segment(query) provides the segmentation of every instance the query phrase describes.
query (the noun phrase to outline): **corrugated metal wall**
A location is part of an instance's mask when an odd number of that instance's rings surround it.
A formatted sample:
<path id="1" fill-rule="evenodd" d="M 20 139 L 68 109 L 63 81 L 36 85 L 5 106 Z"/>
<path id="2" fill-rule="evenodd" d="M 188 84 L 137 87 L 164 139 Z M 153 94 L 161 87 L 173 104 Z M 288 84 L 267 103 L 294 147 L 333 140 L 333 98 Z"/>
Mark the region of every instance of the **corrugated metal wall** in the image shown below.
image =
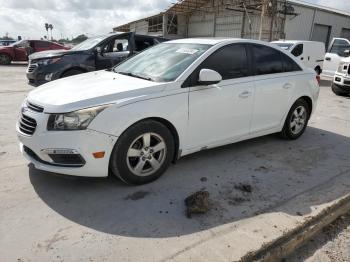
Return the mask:
<path id="1" fill-rule="evenodd" d="M 227 11 L 223 11 L 218 13 L 215 17 L 215 36 L 218 37 L 232 37 L 239 38 L 241 37 L 243 20 L 243 13 L 239 12 Z"/>
<path id="2" fill-rule="evenodd" d="M 189 17 L 188 32 L 188 37 L 210 37 L 214 36 L 214 13 L 206 13 L 198 12 L 196 13 L 195 13 Z"/>

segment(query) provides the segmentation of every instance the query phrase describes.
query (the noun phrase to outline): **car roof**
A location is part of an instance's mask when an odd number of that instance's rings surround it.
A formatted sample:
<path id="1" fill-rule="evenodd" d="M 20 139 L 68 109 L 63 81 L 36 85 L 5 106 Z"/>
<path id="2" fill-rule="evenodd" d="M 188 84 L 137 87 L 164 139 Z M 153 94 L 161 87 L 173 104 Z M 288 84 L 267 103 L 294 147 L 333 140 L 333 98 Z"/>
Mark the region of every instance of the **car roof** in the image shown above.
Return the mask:
<path id="1" fill-rule="evenodd" d="M 228 43 L 226 44 L 233 43 L 253 43 L 266 45 L 270 45 L 270 43 L 263 41 L 250 39 L 234 38 L 223 38 L 213 37 L 210 37 L 206 38 L 191 38 L 172 40 L 165 43 L 179 43 L 198 44 L 203 44 L 212 45 L 223 44 Z"/>
<path id="2" fill-rule="evenodd" d="M 323 42 L 315 41 L 299 40 L 279 40 L 277 41 L 273 41 L 270 43 L 288 43 L 292 44 L 301 43 L 319 43 L 323 44 Z"/>

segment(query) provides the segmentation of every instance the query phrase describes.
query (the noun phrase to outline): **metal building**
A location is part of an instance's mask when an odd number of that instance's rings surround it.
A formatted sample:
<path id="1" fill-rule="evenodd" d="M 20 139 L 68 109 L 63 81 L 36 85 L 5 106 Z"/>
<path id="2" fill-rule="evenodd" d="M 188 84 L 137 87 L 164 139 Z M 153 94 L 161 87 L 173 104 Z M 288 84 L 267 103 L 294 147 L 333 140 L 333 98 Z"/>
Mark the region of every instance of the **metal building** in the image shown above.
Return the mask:
<path id="1" fill-rule="evenodd" d="M 307 40 L 323 41 L 327 46 L 329 42 L 333 37 L 345 37 L 350 39 L 350 13 L 345 12 L 296 0 L 183 0 L 179 0 L 162 13 L 115 27 L 112 31 L 134 31 L 140 34 L 157 35 L 169 38 L 202 37 L 233 37 L 259 39 L 269 41 L 280 39 Z"/>

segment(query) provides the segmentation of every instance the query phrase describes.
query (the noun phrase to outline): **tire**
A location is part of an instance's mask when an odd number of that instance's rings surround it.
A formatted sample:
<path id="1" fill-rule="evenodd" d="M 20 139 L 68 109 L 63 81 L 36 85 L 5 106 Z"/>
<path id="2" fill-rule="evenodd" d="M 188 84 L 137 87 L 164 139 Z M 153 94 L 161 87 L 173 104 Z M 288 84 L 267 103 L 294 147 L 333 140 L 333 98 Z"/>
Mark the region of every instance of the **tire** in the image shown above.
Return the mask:
<path id="1" fill-rule="evenodd" d="M 159 122 L 152 120 L 146 120 L 135 124 L 127 129 L 119 138 L 113 150 L 110 160 L 110 170 L 112 174 L 128 184 L 137 185 L 145 184 L 153 181 L 159 178 L 166 170 L 174 157 L 175 149 L 174 137 L 168 128 Z"/>
<path id="2" fill-rule="evenodd" d="M 283 138 L 291 140 L 294 140 L 300 137 L 304 132 L 307 126 L 309 118 L 310 118 L 310 110 L 307 102 L 303 99 L 298 99 L 293 105 L 290 110 L 285 121 L 284 127 L 283 128 L 280 134 Z"/>
<path id="3" fill-rule="evenodd" d="M 63 78 L 79 74 L 84 73 L 82 70 L 76 69 L 71 69 L 67 71 L 62 74 L 61 78 Z"/>
<path id="4" fill-rule="evenodd" d="M 348 94 L 345 92 L 343 92 L 338 89 L 333 83 L 332 85 L 332 89 L 333 93 L 339 96 L 345 96 Z"/>
<path id="5" fill-rule="evenodd" d="M 11 64 L 11 57 L 6 54 L 0 54 L 0 64 L 3 65 L 7 65 Z"/>

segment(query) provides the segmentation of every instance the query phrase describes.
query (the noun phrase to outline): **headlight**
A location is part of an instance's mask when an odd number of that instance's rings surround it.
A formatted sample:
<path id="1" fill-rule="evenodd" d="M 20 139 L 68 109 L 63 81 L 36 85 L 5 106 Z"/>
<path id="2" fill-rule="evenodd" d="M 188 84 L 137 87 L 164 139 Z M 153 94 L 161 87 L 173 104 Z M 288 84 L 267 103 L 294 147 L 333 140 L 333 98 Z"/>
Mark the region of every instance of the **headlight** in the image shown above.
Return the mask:
<path id="1" fill-rule="evenodd" d="M 86 129 L 93 119 L 108 106 L 106 104 L 105 106 L 101 106 L 85 109 L 80 110 L 68 113 L 60 114 L 50 114 L 48 122 L 47 129 L 52 131 L 67 130 L 82 130 Z"/>
<path id="2" fill-rule="evenodd" d="M 62 57 L 58 57 L 56 58 L 42 59 L 37 61 L 38 64 L 41 65 L 47 65 L 52 64 L 58 62 L 61 58 Z"/>
<path id="3" fill-rule="evenodd" d="M 344 62 L 340 62 L 338 67 L 337 72 L 338 72 L 342 73 L 347 71 L 348 69 L 348 64 Z"/>

